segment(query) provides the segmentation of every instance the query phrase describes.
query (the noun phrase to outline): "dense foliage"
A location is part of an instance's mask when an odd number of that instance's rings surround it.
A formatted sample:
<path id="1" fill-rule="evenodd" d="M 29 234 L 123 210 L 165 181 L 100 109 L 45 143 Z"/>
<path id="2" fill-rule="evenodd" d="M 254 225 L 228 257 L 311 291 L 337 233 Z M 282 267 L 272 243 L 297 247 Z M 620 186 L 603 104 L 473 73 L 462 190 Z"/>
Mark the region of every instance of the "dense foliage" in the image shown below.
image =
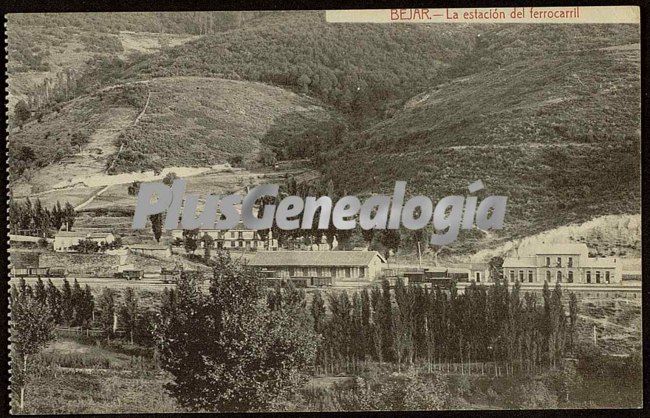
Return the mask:
<path id="1" fill-rule="evenodd" d="M 324 337 L 317 356 L 317 364 L 330 374 L 342 370 L 354 370 L 367 361 L 393 362 L 400 366 L 404 364 L 426 364 L 446 362 L 501 362 L 509 367 L 516 363 L 520 370 L 556 365 L 570 347 L 577 317 L 577 304 L 572 298 L 567 311 L 564 306 L 559 282 L 552 292 L 545 283 L 541 304 L 534 295 L 526 293 L 522 298 L 518 282 L 510 291 L 506 285 L 498 282 L 488 288 L 473 284 L 462 294 L 458 294 L 452 286 L 451 293 L 438 289 L 433 290 L 412 285 L 404 286 L 399 279 L 393 292 L 385 280 L 381 288 L 356 292 L 350 297 L 347 292 L 327 294 L 329 315 L 325 315 L 325 304 L 320 295 L 316 294 L 312 307 L 315 331 Z"/>
<path id="2" fill-rule="evenodd" d="M 11 310 L 10 327 L 10 345 L 12 364 L 11 388 L 15 394 L 19 393 L 20 406 L 21 412 L 24 411 L 25 401 L 25 389 L 32 376 L 28 367 L 28 358 L 36 354 L 54 338 L 55 320 L 47 306 L 42 302 L 43 294 L 35 295 L 22 282 L 20 290 L 13 286 L 10 293 L 9 304 Z"/>
<path id="3" fill-rule="evenodd" d="M 169 385 L 170 392 L 180 404 L 193 410 L 226 411 L 267 410 L 273 404 L 302 385 L 304 368 L 312 362 L 316 342 L 314 334 L 304 322 L 306 315 L 300 315 L 304 308 L 298 304 L 277 305 L 272 309 L 265 303 L 256 271 L 232 261 L 225 253 L 219 253 L 214 264 L 214 273 L 208 294 L 201 294 L 192 275 L 184 274 L 178 285 L 175 300 L 161 312 L 161 322 L 157 331 L 160 340 L 159 347 L 162 367 L 173 375 L 173 383 Z"/>
<path id="4" fill-rule="evenodd" d="M 133 13 L 45 13 L 13 14 L 8 17 L 9 27 L 17 27 L 36 26 L 48 28 L 76 28 L 94 32 L 115 33 L 123 31 L 198 34 L 214 33 L 237 27 L 243 22 L 254 18 L 264 13 L 255 12 L 137 12 Z"/>
<path id="5" fill-rule="evenodd" d="M 11 234 L 42 236 L 51 236 L 53 231 L 58 231 L 64 226 L 72 228 L 77 213 L 69 202 L 62 206 L 58 201 L 51 209 L 44 207 L 38 197 L 33 204 L 29 198 L 22 201 L 11 200 L 9 206 L 9 228 Z"/>

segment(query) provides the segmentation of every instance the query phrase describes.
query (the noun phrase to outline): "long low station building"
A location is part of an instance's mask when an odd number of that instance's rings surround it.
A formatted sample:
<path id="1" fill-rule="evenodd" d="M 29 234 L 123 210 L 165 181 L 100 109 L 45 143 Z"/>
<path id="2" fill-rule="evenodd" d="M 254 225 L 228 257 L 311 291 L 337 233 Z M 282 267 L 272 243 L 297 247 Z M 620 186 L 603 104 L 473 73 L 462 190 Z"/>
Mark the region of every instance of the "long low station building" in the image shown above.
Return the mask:
<path id="1" fill-rule="evenodd" d="M 267 279 L 272 280 L 292 280 L 297 286 L 335 286 L 360 285 L 371 282 L 378 277 L 386 261 L 377 251 L 278 251 L 268 252 L 256 252 L 249 260 L 249 265 L 260 268 Z"/>

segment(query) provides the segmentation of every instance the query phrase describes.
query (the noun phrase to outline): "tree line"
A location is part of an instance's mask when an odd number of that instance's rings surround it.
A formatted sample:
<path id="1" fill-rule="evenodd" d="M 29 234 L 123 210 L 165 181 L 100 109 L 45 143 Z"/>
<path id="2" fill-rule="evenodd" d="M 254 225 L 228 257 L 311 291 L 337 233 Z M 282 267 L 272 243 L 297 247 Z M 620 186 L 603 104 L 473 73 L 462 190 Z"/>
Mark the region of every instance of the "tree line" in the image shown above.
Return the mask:
<path id="1" fill-rule="evenodd" d="M 11 200 L 9 206 L 9 221 L 10 233 L 14 234 L 31 235 L 44 237 L 51 236 L 51 230 L 59 231 L 63 225 L 72 228 L 76 217 L 76 213 L 72 205 L 68 201 L 62 206 L 59 201 L 49 209 L 43 205 L 38 197 L 33 204 L 29 197 L 23 201 Z"/>
<path id="2" fill-rule="evenodd" d="M 51 322 L 52 326 L 59 327 L 79 327 L 83 329 L 99 329 L 106 338 L 115 338 L 118 330 L 124 332 L 132 343 L 136 343 L 146 347 L 153 347 L 153 342 L 151 330 L 154 324 L 154 314 L 151 310 L 143 305 L 137 292 L 132 288 L 125 288 L 122 293 L 110 288 L 103 288 L 96 299 L 91 288 L 87 283 L 83 289 L 75 279 L 72 284 L 65 278 L 60 288 L 54 285 L 50 278 L 46 285 L 40 277 L 33 286 L 28 285 L 22 277 L 18 285 L 13 285 L 11 291 L 11 302 L 18 301 L 32 300 L 46 310 L 46 322 Z M 163 293 L 162 300 L 167 300 L 167 288 Z"/>
<path id="3" fill-rule="evenodd" d="M 520 367 L 528 369 L 547 366 L 554 367 L 565 354 L 573 348 L 578 310 L 577 300 L 573 292 L 569 296 L 568 310 L 564 307 L 560 283 L 552 290 L 545 284 L 540 302 L 532 293 L 521 294 L 519 282 L 509 289 L 506 283 L 499 280 L 490 288 L 473 284 L 460 295 L 453 286 L 449 291 L 405 285 L 398 279 L 393 290 L 385 279 L 381 286 L 354 292 L 351 297 L 347 292 L 328 293 L 324 299 L 319 291 L 315 294 L 310 308 L 316 333 L 322 335 L 322 341 L 318 348 L 316 364 L 323 371 L 335 373 L 356 368 L 367 361 L 396 363 L 400 368 L 404 365 L 450 362 L 503 362 L 507 364 L 517 363 Z"/>
<path id="4" fill-rule="evenodd" d="M 12 287 L 10 299 L 12 335 L 17 358 L 35 354 L 50 340 L 57 325 L 99 327 L 107 338 L 115 337 L 117 329 L 123 330 L 132 343 L 154 348 L 160 365 L 173 376 L 168 389 L 181 405 L 194 410 L 238 411 L 265 410 L 301 388 L 308 374 L 319 371 L 327 374 L 360 371 L 365 362 L 397 364 L 398 368 L 443 362 L 501 362 L 507 366 L 514 363 L 533 368 L 553 367 L 573 346 L 578 310 L 576 296 L 570 293 L 567 313 L 559 284 L 552 290 L 545 284 L 540 301 L 528 292 L 522 297 L 518 283 L 511 288 L 501 281 L 490 287 L 471 285 L 460 295 L 453 286 L 450 290 L 422 288 L 397 281 L 393 289 L 385 279 L 380 286 L 353 292 L 315 293 L 309 303 L 305 291 L 288 282 L 265 290 L 259 271 L 231 258 L 227 252 L 219 251 L 205 262 L 214 269 L 207 291 L 199 287 L 200 281 L 195 272 L 183 272 L 175 288 L 165 288 L 154 306 L 145 306 L 134 289 L 127 288 L 121 293 L 105 287 L 95 300 L 89 286 L 82 289 L 76 281 L 71 285 L 65 280 L 60 291 L 50 280 L 46 286 L 40 279 L 32 288 L 23 281 Z"/>

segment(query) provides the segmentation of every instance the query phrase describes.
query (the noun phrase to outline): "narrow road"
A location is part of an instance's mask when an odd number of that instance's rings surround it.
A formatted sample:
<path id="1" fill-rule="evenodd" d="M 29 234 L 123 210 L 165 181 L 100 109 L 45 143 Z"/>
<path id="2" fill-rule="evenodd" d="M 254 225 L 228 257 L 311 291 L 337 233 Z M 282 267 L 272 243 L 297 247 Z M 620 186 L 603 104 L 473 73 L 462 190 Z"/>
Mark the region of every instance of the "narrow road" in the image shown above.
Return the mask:
<path id="1" fill-rule="evenodd" d="M 74 208 L 75 211 L 78 211 L 82 209 L 88 205 L 97 197 L 104 193 L 110 186 L 111 185 L 107 185 L 102 188 L 89 197 L 88 199 L 75 207 Z"/>

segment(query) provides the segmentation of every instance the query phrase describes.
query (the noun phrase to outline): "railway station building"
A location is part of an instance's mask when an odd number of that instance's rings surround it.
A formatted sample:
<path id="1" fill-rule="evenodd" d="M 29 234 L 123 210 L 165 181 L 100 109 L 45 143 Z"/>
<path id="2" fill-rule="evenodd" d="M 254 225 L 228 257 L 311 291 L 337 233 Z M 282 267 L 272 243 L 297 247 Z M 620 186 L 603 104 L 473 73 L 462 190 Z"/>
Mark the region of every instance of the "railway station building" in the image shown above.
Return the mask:
<path id="1" fill-rule="evenodd" d="M 369 283 L 378 278 L 386 261 L 377 251 L 276 251 L 272 252 L 257 252 L 249 261 L 249 265 L 260 268 L 267 279 L 285 280 L 290 279 L 298 285 L 309 286 L 333 286 L 360 283 Z"/>
<path id="2" fill-rule="evenodd" d="M 509 257 L 504 259 L 503 268 L 504 278 L 511 283 L 518 281 L 522 283 L 557 283 L 604 284 L 617 284 L 621 282 L 622 274 L 621 275 L 622 259 L 613 257 L 602 258 L 590 257 L 586 244 L 578 243 L 576 244 L 556 244 L 539 246 L 534 254 L 521 257 Z"/>

